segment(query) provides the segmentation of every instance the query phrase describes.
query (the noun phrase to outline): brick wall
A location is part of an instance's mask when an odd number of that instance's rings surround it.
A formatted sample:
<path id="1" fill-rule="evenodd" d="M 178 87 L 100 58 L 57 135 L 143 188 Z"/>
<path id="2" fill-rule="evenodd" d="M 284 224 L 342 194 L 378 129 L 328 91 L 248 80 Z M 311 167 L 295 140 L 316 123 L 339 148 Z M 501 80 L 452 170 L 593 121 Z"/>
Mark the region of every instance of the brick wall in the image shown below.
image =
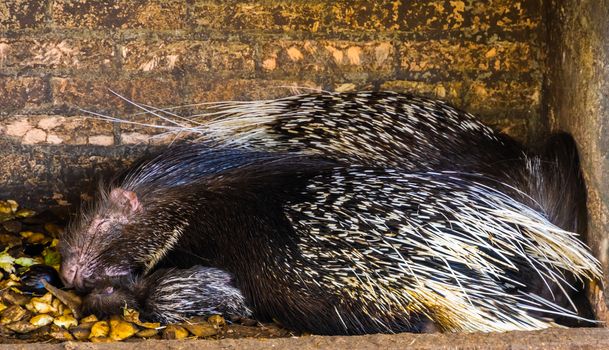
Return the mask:
<path id="1" fill-rule="evenodd" d="M 132 100 L 161 107 L 207 101 L 277 97 L 291 94 L 290 85 L 337 91 L 375 89 L 406 91 L 440 98 L 481 116 L 484 121 L 525 141 L 532 141 L 546 129 L 541 114 L 545 48 L 541 0 L 455 1 L 323 1 L 319 0 L 187 1 L 54 0 L 50 1 L 10 0 L 0 3 L 0 175 L 1 197 L 11 197 L 30 205 L 77 204 L 95 183 L 95 178 L 121 167 L 143 151 L 146 140 L 142 131 L 87 119 L 80 108 L 117 116 L 135 112 L 134 108 L 112 94 L 109 88 Z"/>

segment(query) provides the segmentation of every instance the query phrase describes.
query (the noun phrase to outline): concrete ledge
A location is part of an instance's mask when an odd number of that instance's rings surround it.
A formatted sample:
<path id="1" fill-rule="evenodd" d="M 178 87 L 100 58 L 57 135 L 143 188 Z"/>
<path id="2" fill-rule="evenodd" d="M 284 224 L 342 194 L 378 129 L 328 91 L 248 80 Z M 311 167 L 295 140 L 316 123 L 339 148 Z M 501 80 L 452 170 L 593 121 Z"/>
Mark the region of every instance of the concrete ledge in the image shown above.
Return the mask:
<path id="1" fill-rule="evenodd" d="M 174 341 L 153 340 L 149 341 L 99 344 L 70 342 L 58 344 L 7 344 L 0 346 L 0 349 L 49 350 L 67 349 L 71 350 L 82 349 L 140 349 L 145 350 L 168 349 L 264 349 L 272 348 L 279 349 L 437 349 L 553 349 L 557 350 L 566 349 L 609 349 L 609 329 L 599 328 L 580 328 L 578 329 L 553 329 L 541 331 L 529 332 L 455 334 L 412 334 L 353 336 L 349 337 L 341 336 L 308 336 L 296 338 L 266 339 L 237 339 Z"/>

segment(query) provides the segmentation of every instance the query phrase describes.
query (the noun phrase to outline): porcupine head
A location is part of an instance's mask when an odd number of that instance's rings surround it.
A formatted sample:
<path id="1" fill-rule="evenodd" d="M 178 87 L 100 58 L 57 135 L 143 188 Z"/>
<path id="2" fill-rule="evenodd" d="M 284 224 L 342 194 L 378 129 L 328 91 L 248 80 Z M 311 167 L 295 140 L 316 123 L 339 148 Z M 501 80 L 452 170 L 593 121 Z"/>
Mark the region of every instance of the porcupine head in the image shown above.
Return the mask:
<path id="1" fill-rule="evenodd" d="M 141 305 L 133 291 L 119 284 L 108 283 L 95 288 L 84 298 L 82 307 L 83 314 L 91 314 L 92 313 L 102 317 L 113 315 L 121 315 L 124 308 L 135 309 L 140 309 Z"/>
<path id="2" fill-rule="evenodd" d="M 66 235 L 60 242 L 60 250 L 63 260 L 61 274 L 62 278 L 67 285 L 82 290 L 92 287 L 91 281 L 128 275 L 132 272 L 128 268 L 122 269 L 121 266 L 133 266 L 135 257 L 133 254 L 115 254 L 117 241 L 125 239 L 124 232 L 136 216 L 143 213 L 143 206 L 136 193 L 122 188 L 114 188 L 108 193 L 103 191 L 94 205 L 79 216 L 78 221 L 72 223 L 68 229 Z M 132 245 L 136 242 L 123 242 L 123 244 Z"/>
<path id="3" fill-rule="evenodd" d="M 95 314 L 103 317 L 111 315 L 122 314 L 124 308 L 137 309 L 140 313 L 140 320 L 167 323 L 184 321 L 194 316 L 208 316 L 216 314 L 239 318 L 251 316 L 251 311 L 245 303 L 245 299 L 240 290 L 233 286 L 233 276 L 225 271 L 219 269 L 202 266 L 195 266 L 185 269 L 160 269 L 144 277 L 129 278 L 98 282 L 91 292 L 84 296 L 82 310 L 84 314 Z"/>

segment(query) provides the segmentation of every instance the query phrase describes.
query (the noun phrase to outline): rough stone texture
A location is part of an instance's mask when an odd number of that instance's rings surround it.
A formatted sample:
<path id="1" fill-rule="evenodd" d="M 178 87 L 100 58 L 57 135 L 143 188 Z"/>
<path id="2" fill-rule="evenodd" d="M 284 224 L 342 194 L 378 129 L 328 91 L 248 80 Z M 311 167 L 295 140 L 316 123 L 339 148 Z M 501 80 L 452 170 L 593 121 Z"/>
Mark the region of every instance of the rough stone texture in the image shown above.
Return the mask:
<path id="1" fill-rule="evenodd" d="M 0 6 L 1 21 L 8 30 L 0 33 L 0 73 L 12 79 L 43 78 L 45 103 L 34 107 L 44 114 L 78 107 L 113 113 L 130 112 L 129 105 L 115 102 L 105 90 L 109 88 L 131 99 L 142 96 L 149 101 L 164 105 L 200 102 L 202 97 L 219 97 L 223 94 L 206 93 L 225 81 L 246 79 L 259 82 L 259 87 L 248 84 L 247 89 L 239 90 L 241 84 L 226 84 L 236 89 L 224 94 L 239 99 L 250 98 L 252 89 L 262 90 L 256 94 L 263 98 L 277 95 L 271 86 L 293 86 L 304 82 L 327 90 L 379 89 L 391 82 L 394 89 L 444 98 L 461 108 L 470 108 L 471 86 L 477 91 L 473 109 L 487 121 L 526 141 L 532 141 L 542 128 L 539 100 L 543 71 L 539 63 L 544 56 L 541 0 L 501 1 L 486 3 L 459 1 L 337 1 L 320 0 L 308 1 L 266 0 L 244 1 L 195 0 L 191 1 L 55 0 L 42 5 L 32 0 L 9 0 Z M 22 99 L 10 97 L 0 103 L 0 112 L 20 114 L 26 103 Z M 447 94 L 417 88 L 425 84 L 452 85 L 459 83 L 463 86 Z M 527 129 L 512 126 L 528 124 Z M 282 95 L 291 94 L 286 88 Z"/>
<path id="2" fill-rule="evenodd" d="M 609 132 L 609 101 L 607 93 L 609 89 L 609 43 L 606 38 L 609 33 L 609 1 L 604 0 L 590 1 L 572 1 L 568 6 L 562 1 L 553 0 L 549 2 L 548 24 L 550 39 L 550 52 L 548 60 L 549 72 L 547 84 L 548 94 L 547 105 L 552 128 L 566 130 L 573 134 L 579 146 L 581 160 L 588 189 L 588 240 L 595 254 L 601 261 L 605 274 L 604 286 L 592 286 L 590 292 L 598 317 L 609 323 L 609 184 L 607 177 L 609 173 Z"/>
<path id="3" fill-rule="evenodd" d="M 144 28 L 156 30 L 163 30 L 182 29 L 186 24 L 186 5 L 184 1 L 172 0 L 140 0 L 136 1 L 124 0 L 57 0 L 52 2 L 52 22 L 58 26 L 69 28 Z"/>
<path id="4" fill-rule="evenodd" d="M 86 69 L 106 71 L 112 67 L 114 52 L 114 42 L 108 37 L 72 38 L 54 34 L 33 36 L 28 33 L 24 34 L 0 39 L 0 58 L 4 72 L 47 72 L 51 70 L 55 72 L 71 72 Z"/>
<path id="5" fill-rule="evenodd" d="M 19 77 L 11 76 L 3 76 L 0 72 L 0 115 L 5 115 L 14 112 L 26 110 L 45 103 L 48 99 L 46 93 L 48 86 L 46 79 L 36 76 L 23 76 Z"/>
<path id="6" fill-rule="evenodd" d="M 86 144 L 109 146 L 114 145 L 114 129 L 111 123 L 95 120 L 88 117 L 49 115 L 17 115 L 12 117 L 4 119 L 0 127 L 0 133 L 7 139 L 17 143 L 27 145 L 34 144 L 88 145 Z"/>
<path id="7" fill-rule="evenodd" d="M 142 72 L 153 72 L 192 71 L 200 73 L 211 72 L 218 73 L 239 71 L 241 76 L 253 76 L 255 68 L 254 49 L 248 43 L 213 40 L 185 40 L 181 38 L 169 37 L 155 38 L 139 38 L 126 42 L 119 48 L 123 60 L 122 68 L 127 71 Z"/>
<path id="8" fill-rule="evenodd" d="M 47 2 L 43 1 L 15 0 L 5 1 L 0 3 L 0 30 L 10 30 L 31 28 L 42 27 L 45 23 L 47 11 Z"/>

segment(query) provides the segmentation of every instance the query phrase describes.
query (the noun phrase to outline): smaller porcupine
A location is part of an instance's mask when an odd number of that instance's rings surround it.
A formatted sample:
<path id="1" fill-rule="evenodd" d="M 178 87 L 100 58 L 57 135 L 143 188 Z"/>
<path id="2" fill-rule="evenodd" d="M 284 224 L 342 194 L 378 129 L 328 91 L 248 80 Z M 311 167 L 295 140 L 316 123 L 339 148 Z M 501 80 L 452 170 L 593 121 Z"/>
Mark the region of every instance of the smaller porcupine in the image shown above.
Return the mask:
<path id="1" fill-rule="evenodd" d="M 67 283 L 86 291 L 105 279 L 147 274 L 159 266 L 187 267 L 196 264 L 215 266 L 235 275 L 235 284 L 258 319 L 275 319 L 288 328 L 325 334 L 352 334 L 422 330 L 429 319 L 448 331 L 530 330 L 553 326 L 552 314 L 578 319 L 577 311 L 563 308 L 569 303 L 570 274 L 581 281 L 600 277 L 598 263 L 574 234 L 577 212 L 580 208 L 581 183 L 572 157 L 551 150 L 539 156 L 477 122 L 472 116 L 433 101 L 386 93 L 295 97 L 286 108 L 271 103 L 276 113 L 253 104 L 224 113 L 200 128 L 218 140 L 223 132 L 228 135 L 223 146 L 202 144 L 173 147 L 149 161 L 136 165 L 125 178 L 113 184 L 68 232 L 61 249 L 64 259 L 62 274 Z"/>
<path id="2" fill-rule="evenodd" d="M 144 278 L 137 277 L 126 280 L 111 280 L 106 283 L 99 283 L 83 300 L 82 310 L 86 313 L 92 313 L 103 316 L 122 314 L 124 307 L 138 310 L 142 321 L 168 323 L 183 322 L 195 316 L 223 315 L 228 318 L 242 318 L 251 316 L 252 312 L 245 304 L 245 299 L 241 292 L 233 285 L 233 276 L 226 272 L 219 269 L 201 266 L 194 266 L 186 269 L 160 269 Z"/>

